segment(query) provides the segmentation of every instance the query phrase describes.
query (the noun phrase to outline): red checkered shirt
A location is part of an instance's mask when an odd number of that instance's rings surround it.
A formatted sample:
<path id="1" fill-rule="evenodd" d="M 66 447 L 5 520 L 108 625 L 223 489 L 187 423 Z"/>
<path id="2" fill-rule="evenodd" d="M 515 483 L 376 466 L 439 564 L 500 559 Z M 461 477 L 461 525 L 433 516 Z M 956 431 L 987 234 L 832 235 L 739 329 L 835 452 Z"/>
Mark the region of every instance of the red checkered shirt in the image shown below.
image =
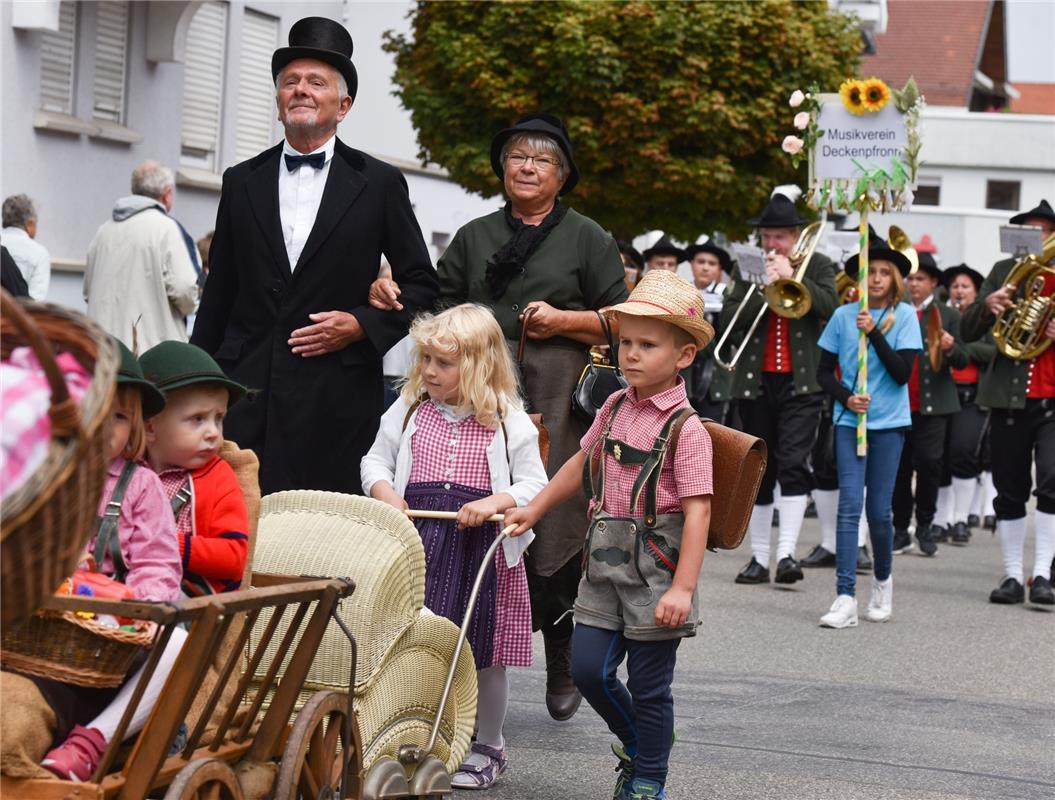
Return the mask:
<path id="1" fill-rule="evenodd" d="M 190 481 L 191 477 L 190 471 L 180 468 L 173 468 L 162 472 L 158 474 L 167 498 L 171 503 L 180 489 Z M 193 505 L 189 499 L 182 507 L 175 518 L 178 534 L 194 534 L 192 510 L 193 512 Z"/>
<path id="2" fill-rule="evenodd" d="M 493 492 L 486 451 L 496 432 L 481 425 L 472 414 L 452 422 L 430 401 L 425 401 L 418 408 L 415 419 L 416 427 L 411 439 L 413 459 L 409 478 L 409 483 L 434 482 L 453 483 L 472 488 Z"/>
<path id="3" fill-rule="evenodd" d="M 693 415 L 687 419 L 680 433 L 675 458 L 665 460 L 657 487 L 657 513 L 676 513 L 682 510 L 680 498 L 713 494 L 712 471 L 712 446 L 710 438 L 699 418 Z M 626 399 L 621 405 L 608 435 L 641 450 L 650 450 L 668 418 L 678 409 L 691 407 L 688 401 L 683 380 L 679 377 L 676 386 L 645 400 L 638 400 L 634 386 L 626 390 Z M 632 514 L 629 504 L 632 487 L 641 467 L 621 464 L 605 452 L 604 511 L 615 516 L 627 516 Z M 588 453 L 602 436 L 614 401 L 623 394 L 618 392 L 609 397 L 581 442 L 581 448 Z M 637 515 L 644 515 L 644 491 L 637 508 Z"/>

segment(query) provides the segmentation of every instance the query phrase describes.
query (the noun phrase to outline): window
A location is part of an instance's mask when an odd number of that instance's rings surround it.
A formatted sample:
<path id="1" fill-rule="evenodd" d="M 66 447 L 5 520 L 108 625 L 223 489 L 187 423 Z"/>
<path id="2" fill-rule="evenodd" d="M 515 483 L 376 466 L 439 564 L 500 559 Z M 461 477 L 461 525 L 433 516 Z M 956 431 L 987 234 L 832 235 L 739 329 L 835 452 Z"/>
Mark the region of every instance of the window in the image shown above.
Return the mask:
<path id="1" fill-rule="evenodd" d="M 246 9 L 243 21 L 242 43 L 239 70 L 239 98 L 237 115 L 236 158 L 239 162 L 252 157 L 273 145 L 272 125 L 276 116 L 275 87 L 271 75 L 271 57 L 278 44 L 279 19 Z"/>
<path id="2" fill-rule="evenodd" d="M 986 208 L 993 209 L 1017 211 L 1020 207 L 1019 201 L 1020 193 L 1020 181 L 995 181 L 991 180 L 987 182 L 986 197 Z"/>
<path id="3" fill-rule="evenodd" d="M 223 88 L 227 11 L 227 4 L 207 1 L 199 7 L 188 27 L 184 75 L 184 89 L 181 128 L 181 163 L 214 171 L 219 170 L 218 156 Z"/>
<path id="4" fill-rule="evenodd" d="M 59 27 L 57 31 L 46 31 L 42 34 L 41 59 L 40 106 L 42 110 L 68 114 L 73 114 L 73 98 L 77 10 L 75 2 L 64 1 L 60 3 Z"/>
<path id="5" fill-rule="evenodd" d="M 126 64 L 128 13 L 128 2 L 98 2 L 96 6 L 96 40 L 93 117 L 119 124 L 123 123 Z"/>
<path id="6" fill-rule="evenodd" d="M 919 177 L 918 184 L 915 194 L 914 205 L 921 205 L 938 206 L 940 203 L 941 177 Z"/>

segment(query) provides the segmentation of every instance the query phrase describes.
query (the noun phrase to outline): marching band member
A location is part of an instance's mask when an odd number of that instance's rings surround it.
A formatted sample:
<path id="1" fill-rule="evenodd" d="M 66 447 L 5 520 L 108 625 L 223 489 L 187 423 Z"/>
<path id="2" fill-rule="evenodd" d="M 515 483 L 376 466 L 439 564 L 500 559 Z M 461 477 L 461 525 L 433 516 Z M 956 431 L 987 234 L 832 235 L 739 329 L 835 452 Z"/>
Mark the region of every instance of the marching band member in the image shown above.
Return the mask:
<path id="1" fill-rule="evenodd" d="M 642 255 L 645 261 L 645 270 L 661 269 L 677 273 L 679 264 L 686 260 L 685 251 L 673 244 L 664 233 L 653 246 L 645 250 Z"/>
<path id="2" fill-rule="evenodd" d="M 728 252 L 711 241 L 687 247 L 685 254 L 692 270 L 694 283 L 704 300 L 705 317 L 715 330 L 719 331 L 719 318 L 729 274 L 732 268 L 731 258 Z M 690 378 L 687 382 L 690 392 L 690 401 L 697 414 L 724 424 L 727 416 L 731 384 L 731 374 L 717 365 L 714 360 L 714 346 L 713 342 L 699 352 L 690 370 Z"/>
<path id="3" fill-rule="evenodd" d="M 1050 579 L 1055 546 L 1055 347 L 1049 346 L 1040 354 L 1028 360 L 1009 358 L 998 350 L 979 378 L 978 404 L 991 410 L 991 432 L 1000 445 L 991 449 L 992 473 L 998 496 L 994 502 L 1005 576 L 999 587 L 990 593 L 990 602 L 1011 605 L 1025 601 L 1023 555 L 1026 532 L 1026 507 L 1031 489 L 1034 463 L 1036 470 L 1035 552 L 1029 602 L 1041 605 L 1055 605 Z M 975 301 L 964 314 L 964 336 L 971 341 L 982 339 L 992 328 L 997 317 L 1013 304 L 1016 289 L 1004 284 L 1017 259 L 1009 258 L 994 264 Z M 1040 226 L 1046 239 L 1055 233 L 1055 212 L 1045 199 L 1036 208 L 1012 217 L 1010 223 Z M 1049 321 L 1041 335 L 1055 340 L 1055 321 Z"/>
<path id="4" fill-rule="evenodd" d="M 752 558 L 736 577 L 736 583 L 758 584 L 770 582 L 770 532 L 773 518 L 775 485 L 780 484 L 779 532 L 775 581 L 783 584 L 794 583 L 804 576 L 794 554 L 811 490 L 815 487 L 808 460 L 815 441 L 824 396 L 816 378 L 819 350 L 817 343 L 822 325 L 837 307 L 833 264 L 827 257 L 816 252 L 807 264 L 802 281 L 812 300 L 810 311 L 799 319 L 786 319 L 769 310 L 750 338 L 743 339 L 765 300 L 755 291 L 729 334 L 730 351 L 742 345 L 745 349 L 732 375 L 732 397 L 736 399 L 745 431 L 766 441 L 769 458 L 750 523 Z M 788 197 L 774 194 L 760 216 L 748 221 L 759 229 L 762 247 L 767 253 L 767 272 L 770 280 L 795 276 L 789 257 L 794 251 L 800 227 L 805 224 Z M 734 282 L 724 301 L 721 318 L 722 327 L 727 327 L 750 286 L 734 268 Z"/>
<path id="5" fill-rule="evenodd" d="M 945 442 L 950 417 L 961 408 L 951 370 L 965 367 L 968 362 L 967 352 L 959 337 L 960 314 L 936 299 L 935 291 L 941 283 L 942 273 L 930 253 L 918 253 L 919 269 L 908 276 L 906 282 L 910 300 L 915 308 L 924 342 L 930 350 L 917 359 L 909 383 L 912 428 L 906 435 L 893 496 L 894 552 L 904 552 L 912 547 L 908 531 L 915 505 L 916 536 L 921 554 L 931 556 L 936 553 L 940 532 L 934 524 Z M 935 313 L 941 325 L 933 323 Z M 915 491 L 913 495 L 913 473 L 915 473 Z"/>
<path id="6" fill-rule="evenodd" d="M 617 240 L 617 246 L 619 250 L 620 258 L 624 268 L 624 278 L 628 291 L 632 291 L 641 278 L 643 273 L 645 264 L 643 255 L 628 242 L 623 240 Z"/>

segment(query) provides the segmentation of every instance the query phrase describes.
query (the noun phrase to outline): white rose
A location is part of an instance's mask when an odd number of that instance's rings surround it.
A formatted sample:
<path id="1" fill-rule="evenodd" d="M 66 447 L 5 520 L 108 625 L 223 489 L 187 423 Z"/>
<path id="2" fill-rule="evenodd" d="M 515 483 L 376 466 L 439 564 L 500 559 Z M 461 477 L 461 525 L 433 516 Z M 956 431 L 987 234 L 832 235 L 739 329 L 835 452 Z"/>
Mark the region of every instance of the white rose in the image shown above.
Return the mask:
<path id="1" fill-rule="evenodd" d="M 795 90 L 789 99 L 789 103 L 790 107 L 795 108 L 801 105 L 805 98 L 805 96 L 801 90 Z"/>
<path id="2" fill-rule="evenodd" d="M 785 137 L 782 143 L 782 150 L 785 152 L 793 155 L 799 153 L 802 149 L 804 142 L 801 138 L 791 135 Z"/>
<path id="3" fill-rule="evenodd" d="M 808 127 L 810 120 L 810 114 L 805 111 L 796 114 L 793 121 L 794 127 L 799 130 L 803 130 Z"/>

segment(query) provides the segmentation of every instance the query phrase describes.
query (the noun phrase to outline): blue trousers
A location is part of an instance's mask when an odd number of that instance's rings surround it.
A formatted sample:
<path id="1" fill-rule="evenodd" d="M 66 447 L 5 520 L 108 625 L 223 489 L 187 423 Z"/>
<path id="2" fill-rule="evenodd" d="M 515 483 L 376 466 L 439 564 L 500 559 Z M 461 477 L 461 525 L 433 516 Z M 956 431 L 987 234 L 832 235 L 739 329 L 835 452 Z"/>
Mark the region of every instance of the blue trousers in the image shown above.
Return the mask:
<path id="1" fill-rule="evenodd" d="M 621 633 L 576 623 L 572 646 L 572 676 L 581 693 L 619 739 L 628 754 L 635 759 L 635 777 L 649 778 L 665 785 L 674 728 L 673 698 L 671 687 L 680 638 L 652 641 L 628 640 Z M 617 678 L 617 669 L 627 656 L 628 680 L 626 686 Z"/>
<path id="2" fill-rule="evenodd" d="M 856 427 L 837 425 L 835 429 L 835 442 L 839 480 L 839 498 L 836 540 L 837 547 L 836 560 L 837 594 L 855 596 L 858 526 L 867 488 L 866 515 L 870 530 L 875 578 L 884 581 L 890 576 L 892 564 L 893 530 L 891 505 L 904 437 L 902 430 L 869 430 L 867 434 L 867 456 L 859 457 L 856 453 Z"/>

